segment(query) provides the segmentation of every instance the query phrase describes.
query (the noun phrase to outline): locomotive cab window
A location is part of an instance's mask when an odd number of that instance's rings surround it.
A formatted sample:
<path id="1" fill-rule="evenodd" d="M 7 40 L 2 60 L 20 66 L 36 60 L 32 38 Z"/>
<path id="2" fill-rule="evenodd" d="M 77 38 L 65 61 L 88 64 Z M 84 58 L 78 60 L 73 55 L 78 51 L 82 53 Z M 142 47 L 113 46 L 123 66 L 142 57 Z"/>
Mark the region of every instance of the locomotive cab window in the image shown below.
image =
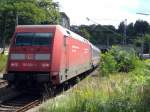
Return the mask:
<path id="1" fill-rule="evenodd" d="M 15 42 L 16 46 L 28 46 L 32 44 L 32 40 L 34 35 L 33 33 L 17 33 L 16 36 L 16 44 Z"/>
<path id="2" fill-rule="evenodd" d="M 16 38 L 15 45 L 18 46 L 50 46 L 52 40 L 53 34 L 51 33 L 18 33 L 16 34 Z"/>

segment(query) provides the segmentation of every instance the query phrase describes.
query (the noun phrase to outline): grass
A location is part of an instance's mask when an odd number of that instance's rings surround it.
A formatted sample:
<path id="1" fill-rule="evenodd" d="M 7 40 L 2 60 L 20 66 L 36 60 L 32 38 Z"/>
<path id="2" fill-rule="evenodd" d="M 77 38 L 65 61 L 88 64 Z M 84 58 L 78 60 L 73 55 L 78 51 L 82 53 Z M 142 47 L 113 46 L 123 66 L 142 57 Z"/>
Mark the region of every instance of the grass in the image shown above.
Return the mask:
<path id="1" fill-rule="evenodd" d="M 101 61 L 100 70 L 98 74 L 98 77 L 90 77 L 85 80 L 81 82 L 68 93 L 65 94 L 55 98 L 43 104 L 39 110 L 41 112 L 150 112 L 150 60 L 141 61 L 136 55 L 134 49 L 128 50 L 118 47 L 114 46 L 110 51 L 104 54 L 102 54 Z"/>
<path id="2" fill-rule="evenodd" d="M 0 71 L 1 73 L 4 69 L 6 65 L 7 61 L 7 56 L 5 55 L 0 54 Z"/>
<path id="3" fill-rule="evenodd" d="M 103 55 L 102 56 L 100 70 L 98 74 L 98 77 L 89 77 L 85 80 L 81 82 L 70 91 L 43 104 L 39 110 L 39 112 L 150 112 L 150 60 L 146 60 L 142 61 L 136 56 L 134 52 L 129 52 L 122 49 L 118 52 L 119 47 L 115 48 L 115 47 L 107 53 Z"/>
<path id="4" fill-rule="evenodd" d="M 85 80 L 81 82 L 68 93 L 44 103 L 39 110 L 39 112 L 150 112 L 150 106 L 149 108 L 150 102 L 150 85 L 149 78 L 150 72 L 141 75 L 139 72 L 138 76 L 134 70 L 133 72 L 127 73 L 117 73 L 113 74 L 108 77 L 99 77 L 101 78 L 95 77 L 90 77 Z"/>

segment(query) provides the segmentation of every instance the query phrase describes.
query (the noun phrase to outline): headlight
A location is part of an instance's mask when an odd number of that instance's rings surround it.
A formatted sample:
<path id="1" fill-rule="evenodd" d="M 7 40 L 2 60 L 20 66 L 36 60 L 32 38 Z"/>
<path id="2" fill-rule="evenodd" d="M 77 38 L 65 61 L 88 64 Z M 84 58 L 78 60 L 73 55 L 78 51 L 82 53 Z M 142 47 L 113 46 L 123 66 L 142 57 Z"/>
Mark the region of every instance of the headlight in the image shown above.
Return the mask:
<path id="1" fill-rule="evenodd" d="M 11 62 L 10 66 L 13 67 L 18 67 L 18 63 L 16 62 Z"/>
<path id="2" fill-rule="evenodd" d="M 46 60 L 50 60 L 50 54 L 36 54 L 35 56 L 35 60 L 39 60 L 42 61 Z"/>

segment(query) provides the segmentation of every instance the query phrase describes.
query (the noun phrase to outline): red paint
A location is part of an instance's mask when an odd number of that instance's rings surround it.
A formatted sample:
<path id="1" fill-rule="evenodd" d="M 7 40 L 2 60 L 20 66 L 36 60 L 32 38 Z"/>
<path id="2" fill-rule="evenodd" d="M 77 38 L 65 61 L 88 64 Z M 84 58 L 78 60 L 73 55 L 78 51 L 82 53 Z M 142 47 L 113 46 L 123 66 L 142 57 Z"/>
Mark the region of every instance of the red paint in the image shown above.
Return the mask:
<path id="1" fill-rule="evenodd" d="M 74 38 L 70 36 L 65 37 L 66 34 L 65 34 L 61 32 L 65 32 L 61 30 L 63 29 L 64 30 L 61 26 L 57 25 L 29 25 L 25 26 L 19 26 L 16 28 L 16 32 L 14 33 L 13 38 L 11 44 L 8 62 L 7 68 L 7 72 L 13 72 L 17 71 L 30 72 L 34 71 L 35 72 L 49 72 L 51 75 L 51 77 L 55 75 L 56 76 L 55 80 L 52 81 L 54 85 L 55 84 L 60 84 L 59 73 L 62 69 L 66 69 L 80 65 L 83 65 L 89 63 L 90 65 L 92 61 L 91 44 L 86 40 L 83 42 Z M 19 32 L 42 32 L 40 33 L 47 32 L 51 32 L 54 34 L 52 43 L 50 47 L 42 46 L 16 46 L 14 45 L 15 41 L 15 34 Z M 50 60 L 46 61 L 38 61 L 34 60 L 34 57 L 36 53 L 40 54 L 45 53 L 50 54 Z M 10 55 L 13 53 L 20 53 L 25 54 L 25 60 L 21 60 L 15 61 L 10 59 Z M 66 41 L 65 39 L 66 37 Z M 66 42 L 66 46 L 65 44 Z"/>

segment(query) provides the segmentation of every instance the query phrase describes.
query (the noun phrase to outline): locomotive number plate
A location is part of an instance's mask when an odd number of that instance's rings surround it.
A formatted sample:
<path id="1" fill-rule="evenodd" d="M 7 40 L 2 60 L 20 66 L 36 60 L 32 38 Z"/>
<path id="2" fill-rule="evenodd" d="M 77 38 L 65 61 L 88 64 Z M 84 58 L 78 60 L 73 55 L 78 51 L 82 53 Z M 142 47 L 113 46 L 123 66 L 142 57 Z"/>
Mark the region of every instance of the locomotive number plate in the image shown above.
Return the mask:
<path id="1" fill-rule="evenodd" d="M 26 54 L 25 57 L 27 60 L 32 60 L 33 58 L 33 54 Z"/>

